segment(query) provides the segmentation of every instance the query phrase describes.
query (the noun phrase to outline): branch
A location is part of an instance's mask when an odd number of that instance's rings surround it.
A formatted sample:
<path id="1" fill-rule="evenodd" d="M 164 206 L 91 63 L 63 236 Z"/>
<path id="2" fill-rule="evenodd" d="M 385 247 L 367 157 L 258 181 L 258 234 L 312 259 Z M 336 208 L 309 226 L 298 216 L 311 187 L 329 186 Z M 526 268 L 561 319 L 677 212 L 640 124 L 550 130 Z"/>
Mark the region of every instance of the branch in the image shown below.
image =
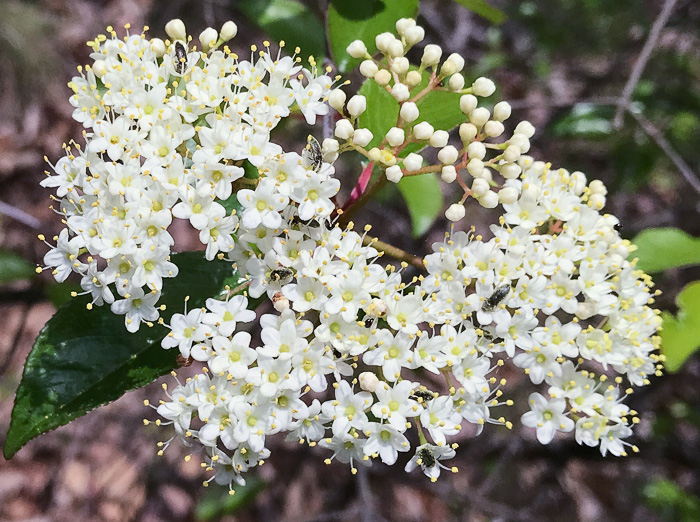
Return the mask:
<path id="1" fill-rule="evenodd" d="M 625 111 L 629 105 L 636 86 L 657 43 L 661 32 L 670 17 L 677 0 L 665 0 L 662 10 L 654 22 L 644 46 L 625 86 L 622 94 L 619 100 L 613 122 L 615 128 L 620 129 L 623 123 L 623 116 Z"/>
<path id="2" fill-rule="evenodd" d="M 371 246 L 384 253 L 396 259 L 400 260 L 424 270 L 425 266 L 422 258 L 418 256 L 415 256 L 397 247 L 381 241 L 377 238 L 373 238 L 369 236 L 365 236 L 363 240 L 363 245 L 367 246 Z"/>
<path id="3" fill-rule="evenodd" d="M 3 214 L 35 230 L 42 231 L 41 223 L 38 219 L 18 208 L 7 203 L 0 201 L 0 214 Z"/>
<path id="4" fill-rule="evenodd" d="M 661 131 L 654 126 L 644 115 L 635 112 L 628 107 L 627 111 L 638 123 L 647 136 L 654 141 L 657 145 L 666 155 L 676 167 L 687 181 L 698 194 L 700 194 L 700 181 L 688 165 L 683 159 L 672 147 Z"/>

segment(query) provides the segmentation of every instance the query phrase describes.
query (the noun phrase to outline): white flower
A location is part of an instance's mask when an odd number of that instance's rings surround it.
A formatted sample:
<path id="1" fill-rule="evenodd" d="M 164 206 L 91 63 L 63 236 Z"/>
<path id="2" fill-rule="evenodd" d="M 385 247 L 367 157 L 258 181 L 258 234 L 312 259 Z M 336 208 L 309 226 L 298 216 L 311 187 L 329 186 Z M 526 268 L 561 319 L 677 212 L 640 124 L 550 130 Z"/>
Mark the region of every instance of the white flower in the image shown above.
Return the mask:
<path id="1" fill-rule="evenodd" d="M 574 421 L 569 418 L 563 413 L 566 407 L 566 402 L 562 399 L 553 399 L 549 402 L 543 396 L 538 393 L 532 393 L 529 397 L 530 411 L 523 414 L 521 420 L 524 425 L 528 427 L 536 428 L 537 436 L 538 441 L 542 444 L 547 444 L 553 440 L 556 431 L 567 432 L 574 430 Z"/>
<path id="2" fill-rule="evenodd" d="M 415 456 L 409 461 L 405 467 L 405 472 L 410 472 L 420 465 L 422 472 L 434 482 L 439 478 L 442 469 L 449 469 L 438 461 L 454 458 L 456 452 L 450 446 L 442 445 L 424 444 L 416 448 Z"/>

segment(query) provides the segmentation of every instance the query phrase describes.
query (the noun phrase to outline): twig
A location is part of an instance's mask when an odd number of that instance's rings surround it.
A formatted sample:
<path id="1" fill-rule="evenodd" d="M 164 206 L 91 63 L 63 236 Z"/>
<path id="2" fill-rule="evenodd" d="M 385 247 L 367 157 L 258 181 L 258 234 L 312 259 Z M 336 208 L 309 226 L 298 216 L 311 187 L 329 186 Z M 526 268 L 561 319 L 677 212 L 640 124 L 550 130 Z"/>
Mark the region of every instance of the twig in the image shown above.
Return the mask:
<path id="1" fill-rule="evenodd" d="M 677 0 L 665 0 L 663 7 L 653 24 L 644 46 L 635 64 L 617 105 L 617 109 L 613 120 L 613 124 L 616 129 L 620 129 L 623 123 L 623 116 L 625 111 L 629 105 L 635 88 L 658 41 L 661 32 L 670 17 Z"/>
<path id="2" fill-rule="evenodd" d="M 399 248 L 366 235 L 363 240 L 363 245 L 367 246 L 371 246 L 383 252 L 396 259 L 406 262 L 424 270 L 425 266 L 421 257 L 413 255 Z"/>
<path id="3" fill-rule="evenodd" d="M 22 210 L 4 202 L 0 201 L 0 214 L 3 214 L 35 230 L 40 231 L 41 229 L 41 223 L 39 220 Z"/>
<path id="4" fill-rule="evenodd" d="M 666 155 L 696 192 L 700 194 L 700 181 L 688 165 L 679 154 L 675 151 L 659 129 L 656 128 L 644 115 L 635 112 L 628 107 L 627 111 L 638 123 L 642 129 L 657 145 Z"/>

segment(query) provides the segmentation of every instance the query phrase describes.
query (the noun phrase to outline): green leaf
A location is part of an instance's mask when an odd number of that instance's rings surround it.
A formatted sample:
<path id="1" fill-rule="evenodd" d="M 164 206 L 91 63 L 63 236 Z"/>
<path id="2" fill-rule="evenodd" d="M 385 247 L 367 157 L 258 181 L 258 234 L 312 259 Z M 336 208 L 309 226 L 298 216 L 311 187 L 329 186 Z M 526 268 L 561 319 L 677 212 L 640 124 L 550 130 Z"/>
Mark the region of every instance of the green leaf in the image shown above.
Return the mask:
<path id="1" fill-rule="evenodd" d="M 660 333 L 662 339 L 661 348 L 666 357 L 665 366 L 668 371 L 675 372 L 679 370 L 689 356 L 693 354 L 700 346 L 700 336 L 698 336 L 698 324 L 700 324 L 700 280 L 687 284 L 677 297 L 676 301 L 679 311 L 676 317 L 668 313 L 663 313 L 663 328 Z"/>
<path id="2" fill-rule="evenodd" d="M 35 274 L 35 267 L 23 258 L 16 254 L 7 250 L 0 250 L 0 285 L 20 280 L 31 279 Z"/>
<path id="3" fill-rule="evenodd" d="M 319 18 L 304 5 L 298 2 L 290 0 L 247 0 L 238 3 L 237 7 L 243 12 L 252 23 L 256 25 L 270 37 L 278 42 L 284 39 L 286 47 L 293 50 L 297 46 L 301 48 L 301 55 L 303 59 L 313 55 L 318 63 L 322 64 L 325 54 L 325 33 L 323 24 Z"/>
<path id="4" fill-rule="evenodd" d="M 363 83 L 358 93 L 366 97 L 367 106 L 367 110 L 358 117 L 358 123 L 359 127 L 366 128 L 372 132 L 373 138 L 366 148 L 370 149 L 373 147 L 379 146 L 387 132 L 396 125 L 399 113 L 399 104 L 384 88 L 380 86 L 372 79 L 366 79 Z"/>
<path id="5" fill-rule="evenodd" d="M 159 343 L 168 332 L 166 327 L 157 324 L 152 329 L 143 324 L 138 333 L 130 334 L 125 329 L 123 316 L 117 316 L 110 311 L 109 306 L 97 307 L 90 311 L 85 308 L 90 299 L 86 296 L 73 299 L 61 307 L 41 331 L 27 359 L 21 383 L 18 388 L 4 450 L 5 458 L 10 458 L 29 440 L 43 433 L 63 425 L 97 407 L 117 399 L 125 392 L 145 385 L 176 367 L 177 350 L 164 350 Z M 190 295 L 189 308 L 202 306 L 206 298 L 218 295 L 227 283 L 233 287 L 240 279 L 227 261 L 206 262 L 201 252 L 172 254 L 171 259 L 179 268 L 180 272 L 177 278 L 164 280 L 161 303 L 168 307 L 162 317 L 168 322 L 172 314 L 183 310 L 185 297 Z"/>
<path id="6" fill-rule="evenodd" d="M 353 41 L 359 39 L 366 44 L 369 54 L 376 53 L 375 36 L 383 32 L 395 32 L 395 22 L 402 18 L 411 18 L 417 15 L 419 0 L 331 0 L 327 16 L 329 41 L 332 55 L 335 62 L 341 72 L 348 72 L 363 60 L 353 58 L 347 54 L 346 48 Z"/>
<path id="7" fill-rule="evenodd" d="M 644 230 L 632 241 L 638 248 L 631 255 L 639 259 L 637 267 L 649 273 L 658 272 L 672 268 L 700 264 L 700 238 L 696 238 L 679 229 L 673 228 L 656 228 Z"/>
<path id="8" fill-rule="evenodd" d="M 612 111 L 611 108 L 593 104 L 579 103 L 573 107 L 569 113 L 557 121 L 553 129 L 555 135 L 560 137 L 589 138 L 606 138 L 614 131 L 611 122 Z"/>
<path id="9" fill-rule="evenodd" d="M 454 0 L 458 3 L 465 7 L 469 10 L 495 24 L 502 24 L 507 18 L 504 12 L 487 4 L 485 0 Z"/>
<path id="10" fill-rule="evenodd" d="M 432 174 L 424 174 L 426 175 L 413 176 L 404 178 L 399 182 L 398 187 L 408 207 L 412 223 L 412 236 L 416 238 L 421 236 L 430 228 L 441 209 L 443 204 L 442 194 L 440 188 L 439 182 L 436 176 Z"/>

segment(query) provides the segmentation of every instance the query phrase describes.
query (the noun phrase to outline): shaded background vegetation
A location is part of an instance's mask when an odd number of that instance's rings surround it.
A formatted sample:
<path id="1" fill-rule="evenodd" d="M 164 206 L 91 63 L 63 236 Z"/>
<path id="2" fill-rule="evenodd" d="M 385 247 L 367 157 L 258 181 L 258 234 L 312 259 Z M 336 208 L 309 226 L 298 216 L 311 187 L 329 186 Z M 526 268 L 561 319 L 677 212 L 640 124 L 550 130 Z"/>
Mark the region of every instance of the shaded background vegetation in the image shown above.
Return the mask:
<path id="1" fill-rule="evenodd" d="M 204 476 L 197 461 L 183 462 L 184 449 L 172 447 L 164 457 L 155 457 L 155 442 L 165 435 L 141 425 L 144 398 L 158 399 L 161 392 L 157 384 L 131 394 L 31 443 L 12 460 L 0 462 L 0 520 L 190 520 L 195 519 L 286 520 L 700 520 L 700 378 L 700 359 L 690 358 L 681 371 L 658 380 L 632 397 L 631 406 L 643 414 L 634 438 L 642 453 L 625 459 L 601 458 L 597 451 L 564 439 L 542 448 L 529 430 L 488 427 L 479 438 L 463 437 L 456 461 L 461 473 L 444 477 L 437 483 L 378 464 L 354 477 L 341 464 L 323 465 L 323 453 L 274 441 L 273 456 L 247 488 L 231 498 L 221 489 L 200 487 Z M 700 237 L 699 196 L 650 133 L 662 135 L 696 175 L 700 168 L 700 4 L 692 0 L 678 0 L 633 93 L 633 106 L 643 121 L 626 114 L 619 130 L 613 124 L 615 107 L 664 1 L 548 0 L 518 2 L 490 1 L 508 16 L 499 26 L 448 0 L 422 0 L 419 20 L 426 29 L 426 41 L 467 57 L 467 77 L 486 75 L 495 79 L 500 97 L 512 102 L 515 119 L 528 119 L 538 128 L 531 155 L 602 180 L 609 186 L 608 210 L 621 218 L 625 238 L 651 227 L 673 226 Z M 90 52 L 85 42 L 109 25 L 151 26 L 151 34 L 163 36 L 162 26 L 174 16 L 184 19 L 191 34 L 234 18 L 240 30 L 231 47 L 245 57 L 249 44 L 277 36 L 313 48 L 319 40 L 308 37 L 324 18 L 326 2 L 208 0 L 167 2 L 122 0 L 5 0 L 0 5 L 0 201 L 0 225 L 0 375 L 0 433 L 4 435 L 22 366 L 35 335 L 72 288 L 52 284 L 47 277 L 31 277 L 21 259 L 38 264 L 46 250 L 35 234 L 54 235 L 61 225 L 49 208 L 48 192 L 40 189 L 45 155 L 53 162 L 60 156 L 62 143 L 80 135 L 81 128 L 70 119 L 67 82 Z M 409 214 L 397 191 L 387 190 L 366 214 L 381 238 L 420 255 L 444 232 L 447 223 L 441 219 L 423 236 L 412 239 Z M 696 266 L 656 273 L 660 308 L 676 312 L 675 298 L 686 283 L 700 278 Z M 523 405 L 528 387 L 520 374 L 508 375 L 512 396 Z M 197 241 L 182 227 L 175 227 L 182 250 L 197 248 Z M 303 144 L 305 126 L 295 121 L 282 131 Z M 351 186 L 359 173 L 350 165 L 339 166 L 339 177 Z M 467 218 L 483 231 L 487 216 L 476 208 Z M 290 19 L 276 19 L 280 4 L 296 14 Z M 23 276 L 12 282 L 5 276 L 15 270 Z M 350 90 L 359 88 L 361 78 L 353 75 Z M 520 409 L 508 413 L 515 420 Z"/>

